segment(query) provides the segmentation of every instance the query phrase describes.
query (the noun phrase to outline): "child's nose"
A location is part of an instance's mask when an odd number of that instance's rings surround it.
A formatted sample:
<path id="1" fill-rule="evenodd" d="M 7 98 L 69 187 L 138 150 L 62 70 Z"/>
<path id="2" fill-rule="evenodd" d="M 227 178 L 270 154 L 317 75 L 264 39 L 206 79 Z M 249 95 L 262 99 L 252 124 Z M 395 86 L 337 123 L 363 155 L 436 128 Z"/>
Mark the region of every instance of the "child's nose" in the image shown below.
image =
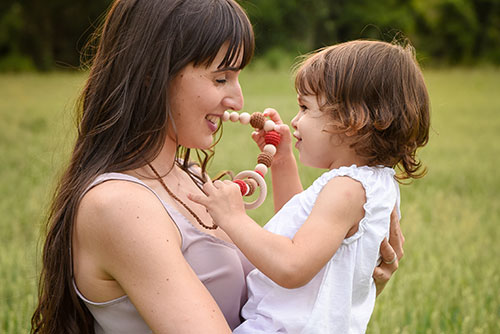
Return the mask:
<path id="1" fill-rule="evenodd" d="M 298 114 L 292 119 L 291 123 L 292 127 L 296 130 L 297 130 L 297 123 L 299 119 L 299 114 Z"/>

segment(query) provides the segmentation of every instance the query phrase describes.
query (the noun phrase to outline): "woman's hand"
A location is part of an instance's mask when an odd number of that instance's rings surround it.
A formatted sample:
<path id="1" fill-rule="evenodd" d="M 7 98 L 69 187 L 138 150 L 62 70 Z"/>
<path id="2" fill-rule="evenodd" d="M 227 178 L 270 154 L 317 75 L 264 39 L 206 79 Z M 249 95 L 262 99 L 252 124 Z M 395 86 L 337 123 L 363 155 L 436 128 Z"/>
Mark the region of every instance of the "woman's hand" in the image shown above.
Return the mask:
<path id="1" fill-rule="evenodd" d="M 263 111 L 264 116 L 268 117 L 277 125 L 275 129 L 281 136 L 280 144 L 277 147 L 277 151 L 273 159 L 273 164 L 280 161 L 284 157 L 289 158 L 290 154 L 292 154 L 292 136 L 289 127 L 283 123 L 279 114 L 275 109 L 271 108 L 267 108 Z M 264 137 L 266 131 L 262 130 L 252 132 L 252 139 L 256 142 L 262 152 L 265 143 Z"/>
<path id="2" fill-rule="evenodd" d="M 399 219 L 396 209 L 395 208 L 391 214 L 390 231 L 390 236 L 389 241 L 385 238 L 382 243 L 380 249 L 382 260 L 381 264 L 374 269 L 373 276 L 376 286 L 377 296 L 382 292 L 394 272 L 398 269 L 399 261 L 403 257 L 404 253 L 403 247 L 405 239 L 400 228 Z"/>

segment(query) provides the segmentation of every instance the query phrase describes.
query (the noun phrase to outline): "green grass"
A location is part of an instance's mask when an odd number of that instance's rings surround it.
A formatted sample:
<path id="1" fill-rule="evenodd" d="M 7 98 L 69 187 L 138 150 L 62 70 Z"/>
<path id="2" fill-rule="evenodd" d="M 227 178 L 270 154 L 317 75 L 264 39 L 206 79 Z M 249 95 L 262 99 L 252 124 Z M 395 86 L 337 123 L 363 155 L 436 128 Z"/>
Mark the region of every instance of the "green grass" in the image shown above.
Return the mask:
<path id="1" fill-rule="evenodd" d="M 497 167 L 500 163 L 500 69 L 484 68 L 477 69 L 426 70 L 425 74 L 432 101 L 432 131 L 430 143 L 420 154 L 429 171 L 426 177 L 402 188 L 402 227 L 406 238 L 405 255 L 399 270 L 377 302 L 368 333 L 500 333 L 500 287 L 499 244 L 500 202 L 498 196 L 500 177 Z M 82 73 L 4 75 L 0 78 L 0 333 L 28 333 L 30 319 L 36 300 L 37 267 L 40 263 L 40 230 L 53 187 L 53 182 L 60 171 L 68 153 L 73 135 L 73 104 L 85 78 Z M 292 83 L 288 71 L 272 72 L 256 68 L 243 72 L 241 81 L 245 96 L 245 111 L 253 112 L 272 106 L 280 110 L 285 120 L 289 122 L 297 109 Z M 230 169 L 236 172 L 253 167 L 257 152 L 250 139 L 251 129 L 234 124 L 226 124 L 223 137 L 210 170 L 212 174 L 223 169 Z M 264 206 L 250 213 L 256 220 L 263 223 L 272 216 L 272 205 L 269 200 Z M 304 185 L 310 184 L 322 171 L 300 167 Z"/>

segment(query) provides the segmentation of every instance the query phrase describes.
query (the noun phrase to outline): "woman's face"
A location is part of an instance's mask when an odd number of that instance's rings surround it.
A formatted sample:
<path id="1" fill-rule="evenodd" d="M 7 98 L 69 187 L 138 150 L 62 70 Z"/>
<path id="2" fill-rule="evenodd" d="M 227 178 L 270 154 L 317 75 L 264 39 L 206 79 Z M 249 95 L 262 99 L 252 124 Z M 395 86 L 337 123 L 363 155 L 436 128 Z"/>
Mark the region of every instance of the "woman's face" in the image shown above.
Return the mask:
<path id="1" fill-rule="evenodd" d="M 221 117 L 226 110 L 240 110 L 243 106 L 243 97 L 239 81 L 240 70 L 236 67 L 218 68 L 224 57 L 227 47 L 222 47 L 209 68 L 202 65 L 195 67 L 189 64 L 178 73 L 171 82 L 169 89 L 170 106 L 175 126 L 171 124 L 169 131 L 169 139 L 175 141 L 175 136 L 177 132 L 178 144 L 188 148 L 208 149 L 213 143 L 213 133 L 217 130 Z"/>

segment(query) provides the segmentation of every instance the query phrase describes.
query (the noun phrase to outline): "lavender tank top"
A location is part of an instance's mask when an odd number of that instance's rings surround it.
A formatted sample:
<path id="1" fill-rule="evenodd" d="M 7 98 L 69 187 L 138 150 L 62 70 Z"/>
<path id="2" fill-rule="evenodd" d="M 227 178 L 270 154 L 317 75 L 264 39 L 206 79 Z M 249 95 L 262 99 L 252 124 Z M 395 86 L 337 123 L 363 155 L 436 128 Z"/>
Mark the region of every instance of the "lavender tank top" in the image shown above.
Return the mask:
<path id="1" fill-rule="evenodd" d="M 149 189 L 160 201 L 168 214 L 179 229 L 182 239 L 181 250 L 186 260 L 216 301 L 232 330 L 241 323 L 240 310 L 247 299 L 246 276 L 253 267 L 236 246 L 199 230 L 190 223 L 187 219 L 171 206 L 163 201 L 151 188 L 135 177 L 119 173 L 106 173 L 97 177 L 89 187 L 87 191 L 101 183 L 110 180 L 120 180 L 137 183 Z M 106 302 L 98 303 L 86 299 L 79 291 L 73 279 L 75 291 L 85 304 L 95 319 L 95 329 L 97 334 L 112 334 L 116 333 L 131 334 L 153 333 L 141 317 L 127 295 Z"/>

